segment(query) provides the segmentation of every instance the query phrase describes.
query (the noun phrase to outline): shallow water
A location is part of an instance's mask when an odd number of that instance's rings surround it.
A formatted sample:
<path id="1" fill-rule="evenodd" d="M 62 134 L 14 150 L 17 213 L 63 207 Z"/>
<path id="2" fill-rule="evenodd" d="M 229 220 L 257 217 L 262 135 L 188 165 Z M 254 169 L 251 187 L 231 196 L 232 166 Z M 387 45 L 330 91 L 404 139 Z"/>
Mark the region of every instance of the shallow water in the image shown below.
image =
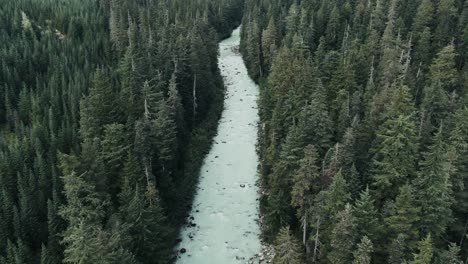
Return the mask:
<path id="1" fill-rule="evenodd" d="M 240 55 L 234 50 L 240 43 L 239 29 L 236 29 L 230 38 L 220 42 L 219 47 L 220 54 L 219 65 L 226 87 L 225 107 L 218 129 L 218 134 L 214 139 L 214 144 L 201 169 L 200 180 L 190 216 L 194 219 L 189 221 L 195 226 L 189 224 L 181 232 L 182 241 L 178 248 L 187 250 L 184 254 L 180 254 L 177 263 L 182 264 L 215 264 L 246 263 L 248 259 L 260 251 L 261 247 L 259 236 L 260 231 L 257 221 L 259 215 L 257 185 L 256 187 L 258 158 L 255 149 L 257 138 L 257 131 L 258 115 L 257 104 L 258 88 L 248 75 L 246 68 Z"/>

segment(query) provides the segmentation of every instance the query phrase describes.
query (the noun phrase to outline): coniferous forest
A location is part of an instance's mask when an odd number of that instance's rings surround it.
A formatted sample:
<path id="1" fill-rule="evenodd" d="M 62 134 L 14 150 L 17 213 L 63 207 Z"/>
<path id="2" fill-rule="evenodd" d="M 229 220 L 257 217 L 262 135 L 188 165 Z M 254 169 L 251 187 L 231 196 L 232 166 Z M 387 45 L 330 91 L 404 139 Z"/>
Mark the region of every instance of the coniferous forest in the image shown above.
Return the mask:
<path id="1" fill-rule="evenodd" d="M 241 48 L 251 76 L 261 83 L 259 140 L 258 149 L 261 161 L 261 179 L 266 192 L 261 203 L 264 219 L 264 239 L 275 244 L 276 254 L 274 263 L 348 263 L 361 264 L 376 263 L 409 264 L 448 263 L 468 263 L 468 85 L 468 1 L 457 0 L 260 0 L 246 2 L 243 20 Z"/>
<path id="2" fill-rule="evenodd" d="M 250 75 L 260 86 L 257 152 L 260 160 L 259 173 L 262 240 L 274 247 L 273 264 L 325 263 L 330 264 L 468 264 L 468 0 L 72 0 L 0 0 L 0 264 L 117 263 L 172 263 L 179 232 L 190 211 L 204 157 L 209 151 L 223 108 L 225 85 L 218 66 L 218 43 L 241 24 L 241 52 Z"/>
<path id="3" fill-rule="evenodd" d="M 223 84 L 217 65 L 217 42 L 240 23 L 243 2 L 236 0 L 164 1 L 102 0 L 0 0 L 0 264 L 109 263 L 168 263 L 177 237 L 177 230 L 190 205 L 196 180 L 195 173 L 208 149 L 223 104 Z"/>

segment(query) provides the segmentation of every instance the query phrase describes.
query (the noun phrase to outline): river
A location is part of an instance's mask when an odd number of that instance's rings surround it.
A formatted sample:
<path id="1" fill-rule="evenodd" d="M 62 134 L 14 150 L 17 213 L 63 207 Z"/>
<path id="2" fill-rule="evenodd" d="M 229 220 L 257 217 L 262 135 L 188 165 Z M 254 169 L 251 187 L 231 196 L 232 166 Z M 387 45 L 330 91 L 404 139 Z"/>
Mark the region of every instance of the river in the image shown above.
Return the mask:
<path id="1" fill-rule="evenodd" d="M 200 179 L 189 220 L 189 224 L 183 228 L 180 234 L 182 241 L 177 248 L 185 253 L 179 254 L 177 264 L 216 264 L 247 263 L 251 257 L 260 251 L 261 245 L 259 236 L 260 230 L 258 223 L 259 211 L 259 201 L 258 187 L 256 187 L 258 158 L 256 151 L 258 114 L 257 105 L 258 87 L 249 77 L 241 55 L 236 51 L 240 42 L 240 32 L 237 28 L 229 38 L 219 43 L 219 65 L 226 87 L 225 107 L 212 148 L 207 156 L 201 169 Z"/>

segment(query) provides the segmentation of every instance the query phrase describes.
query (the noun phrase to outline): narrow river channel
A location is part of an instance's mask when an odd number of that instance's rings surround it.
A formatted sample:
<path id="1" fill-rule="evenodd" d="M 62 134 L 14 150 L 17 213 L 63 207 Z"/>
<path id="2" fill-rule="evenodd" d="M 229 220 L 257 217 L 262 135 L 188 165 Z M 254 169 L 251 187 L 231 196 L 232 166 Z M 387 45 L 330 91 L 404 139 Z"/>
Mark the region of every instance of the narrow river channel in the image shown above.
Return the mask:
<path id="1" fill-rule="evenodd" d="M 259 215 L 258 189 L 256 185 L 258 159 L 255 148 L 257 133 L 258 112 L 257 107 L 258 88 L 248 75 L 247 71 L 241 56 L 237 51 L 240 40 L 239 29 L 235 29 L 231 37 L 219 43 L 219 65 L 226 87 L 225 106 L 212 149 L 205 159 L 201 170 L 199 186 L 193 205 L 189 223 L 181 232 L 182 241 L 178 248 L 184 253 L 179 255 L 177 263 L 184 264 L 216 264 L 247 263 L 250 257 L 259 252 L 261 247 L 259 236 L 260 230 L 257 222 Z"/>

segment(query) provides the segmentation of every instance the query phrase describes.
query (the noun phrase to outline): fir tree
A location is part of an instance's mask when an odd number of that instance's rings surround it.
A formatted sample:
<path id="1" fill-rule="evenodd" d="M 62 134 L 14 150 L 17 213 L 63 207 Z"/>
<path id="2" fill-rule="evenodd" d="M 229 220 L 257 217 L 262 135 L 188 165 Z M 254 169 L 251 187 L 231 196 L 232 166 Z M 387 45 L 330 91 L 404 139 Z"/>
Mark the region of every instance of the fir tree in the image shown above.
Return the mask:
<path id="1" fill-rule="evenodd" d="M 432 242 L 431 235 L 427 235 L 427 237 L 420 241 L 418 247 L 418 253 L 413 254 L 414 256 L 413 260 L 407 263 L 410 264 L 429 264 L 432 262 L 433 254 L 433 248 Z"/>
<path id="2" fill-rule="evenodd" d="M 332 234 L 331 245 L 332 249 L 327 258 L 333 263 L 339 264 L 350 263 L 352 262 L 352 254 L 356 239 L 355 226 L 355 219 L 352 214 L 351 206 L 348 203 L 343 210 L 338 213 L 337 217 L 337 221 L 338 221 L 333 229 Z"/>
<path id="3" fill-rule="evenodd" d="M 361 241 L 357 246 L 357 251 L 353 253 L 354 255 L 354 259 L 352 263 L 355 264 L 370 264 L 371 262 L 371 255 L 373 251 L 373 245 L 372 241 L 367 238 L 367 236 L 363 236 L 365 237 L 362 237 Z"/>
<path id="4" fill-rule="evenodd" d="M 303 245 L 306 241 L 307 229 L 310 220 L 308 218 L 312 205 L 314 197 L 320 190 L 319 180 L 320 178 L 319 169 L 317 165 L 317 155 L 315 147 L 312 145 L 307 145 L 304 150 L 304 158 L 300 162 L 299 168 L 293 179 L 293 185 L 291 193 L 291 205 L 297 208 L 297 215 L 299 219 L 302 219 L 303 231 Z"/>
<path id="5" fill-rule="evenodd" d="M 275 245 L 275 256 L 272 263 L 279 264 L 297 264 L 304 263 L 304 257 L 300 246 L 300 242 L 290 233 L 289 227 L 283 227 L 278 234 Z"/>
<path id="6" fill-rule="evenodd" d="M 378 212 L 374 205 L 374 201 L 372 198 L 368 188 L 365 191 L 361 192 L 360 197 L 356 201 L 352 211 L 352 213 L 355 219 L 356 233 L 358 237 L 365 237 L 372 240 L 377 241 L 378 236 L 380 232 L 380 226 L 378 218 Z"/>
<path id="7" fill-rule="evenodd" d="M 443 136 L 441 128 L 438 133 L 434 136 L 432 145 L 429 148 L 428 152 L 424 154 L 424 159 L 420 165 L 421 169 L 420 173 L 415 181 L 417 192 L 417 197 L 418 203 L 421 208 L 421 229 L 426 233 L 431 233 L 436 239 L 445 232 L 446 228 L 452 220 L 452 213 L 451 209 L 452 199 L 450 188 L 450 173 L 449 164 L 447 156 L 447 148 Z"/>
<path id="8" fill-rule="evenodd" d="M 421 219 L 420 217 L 421 209 L 417 203 L 413 188 L 410 184 L 406 184 L 399 188 L 401 189 L 393 205 L 390 209 L 389 215 L 384 219 L 385 223 L 388 227 L 389 235 L 395 234 L 397 240 L 400 235 L 404 235 L 405 241 L 405 248 L 407 245 L 410 250 L 416 247 L 416 238 L 419 237 L 418 224 Z M 403 257 L 405 250 L 401 250 Z"/>

